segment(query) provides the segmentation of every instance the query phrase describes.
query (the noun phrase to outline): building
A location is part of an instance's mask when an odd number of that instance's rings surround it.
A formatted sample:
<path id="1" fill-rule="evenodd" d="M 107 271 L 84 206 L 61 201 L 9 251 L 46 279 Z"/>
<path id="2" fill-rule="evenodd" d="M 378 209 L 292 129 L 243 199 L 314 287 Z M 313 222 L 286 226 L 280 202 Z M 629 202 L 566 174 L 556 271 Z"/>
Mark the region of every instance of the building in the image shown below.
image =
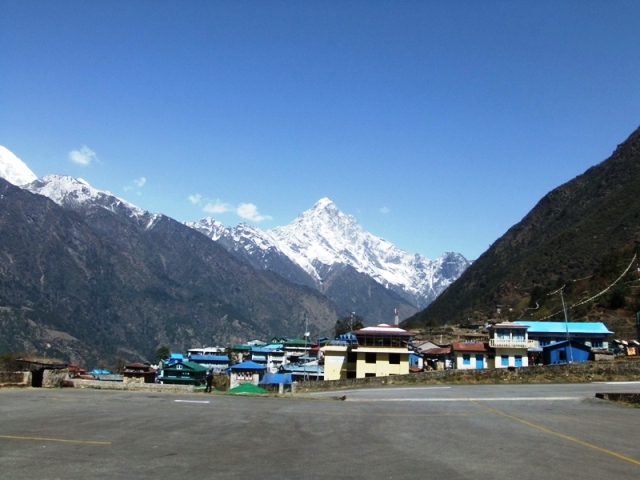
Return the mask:
<path id="1" fill-rule="evenodd" d="M 177 359 L 170 359 L 169 363 L 165 364 L 162 368 L 159 378 L 160 383 L 165 384 L 198 385 L 204 385 L 206 381 L 206 377 L 207 369 L 197 363 L 186 360 L 177 361 Z"/>
<path id="2" fill-rule="evenodd" d="M 351 378 L 379 377 L 393 375 L 405 375 L 409 373 L 409 356 L 411 352 L 410 345 L 413 335 L 409 332 L 398 327 L 385 324 L 381 324 L 364 328 L 342 336 L 321 349 L 324 353 L 324 368 L 325 380 L 339 380 Z"/>
<path id="3" fill-rule="evenodd" d="M 279 371 L 282 365 L 287 363 L 286 357 L 286 353 L 282 348 L 282 344 L 271 344 L 259 347 L 252 347 L 251 352 L 251 361 L 264 366 L 268 372 L 275 373 Z"/>
<path id="4" fill-rule="evenodd" d="M 126 365 L 122 371 L 122 379 L 123 383 L 155 383 L 157 371 L 148 364 L 136 363 Z"/>
<path id="5" fill-rule="evenodd" d="M 451 346 L 451 352 L 453 356 L 453 360 L 454 368 L 462 370 L 479 369 L 489 368 L 489 348 L 487 344 L 478 342 L 471 343 L 463 342 L 454 342 Z"/>
<path id="6" fill-rule="evenodd" d="M 577 341 L 566 341 L 566 340 L 544 346 L 542 349 L 543 363 L 546 365 L 585 362 L 589 360 L 591 355 L 591 348 Z"/>
<path id="7" fill-rule="evenodd" d="M 191 354 L 189 358 L 190 361 L 198 364 L 204 367 L 208 370 L 212 370 L 214 374 L 222 374 L 229 368 L 230 364 L 228 356 L 224 355 L 209 355 Z"/>
<path id="8" fill-rule="evenodd" d="M 250 383 L 254 385 L 258 385 L 266 371 L 266 366 L 250 361 L 247 361 L 234 365 L 229 368 L 230 374 L 230 389 L 246 383 Z"/>
<path id="9" fill-rule="evenodd" d="M 535 347 L 535 342 L 529 339 L 527 334 L 528 326 L 523 324 L 510 322 L 503 322 L 489 327 L 489 347 L 494 349 L 494 360 L 493 364 L 494 368 L 524 367 L 528 366 L 528 350 Z"/>
<path id="10" fill-rule="evenodd" d="M 453 368 L 453 356 L 451 352 L 451 345 L 446 347 L 439 347 L 422 349 L 421 354 L 428 370 L 444 370 Z"/>
<path id="11" fill-rule="evenodd" d="M 555 343 L 568 340 L 572 340 L 597 349 L 607 349 L 609 346 L 608 338 L 613 334 L 602 322 L 575 322 L 553 321 L 530 321 L 516 321 L 515 323 L 528 326 L 528 338 L 534 341 L 534 348 L 540 350 L 545 346 Z"/>

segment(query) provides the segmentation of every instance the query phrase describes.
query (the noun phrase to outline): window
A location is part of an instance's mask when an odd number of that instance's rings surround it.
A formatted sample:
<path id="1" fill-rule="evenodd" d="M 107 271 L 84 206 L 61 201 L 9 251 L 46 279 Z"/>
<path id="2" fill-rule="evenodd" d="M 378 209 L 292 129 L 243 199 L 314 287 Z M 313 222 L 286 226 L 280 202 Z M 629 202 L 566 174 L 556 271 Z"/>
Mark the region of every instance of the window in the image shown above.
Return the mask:
<path id="1" fill-rule="evenodd" d="M 400 354 L 398 353 L 391 353 L 393 354 L 389 354 L 389 364 L 398 365 L 400 364 Z"/>
<path id="2" fill-rule="evenodd" d="M 501 366 L 509 366 L 509 356 L 507 355 L 502 355 L 501 358 Z"/>
<path id="3" fill-rule="evenodd" d="M 375 377 L 377 375 L 374 373 L 365 373 L 365 378 Z"/>
<path id="4" fill-rule="evenodd" d="M 470 365 L 470 354 L 463 354 L 463 364 L 466 365 Z"/>
<path id="5" fill-rule="evenodd" d="M 594 348 L 603 348 L 603 341 L 593 340 L 591 342 L 591 347 Z"/>
<path id="6" fill-rule="evenodd" d="M 375 364 L 376 362 L 376 353 L 365 353 L 365 362 L 367 363 L 371 363 Z"/>

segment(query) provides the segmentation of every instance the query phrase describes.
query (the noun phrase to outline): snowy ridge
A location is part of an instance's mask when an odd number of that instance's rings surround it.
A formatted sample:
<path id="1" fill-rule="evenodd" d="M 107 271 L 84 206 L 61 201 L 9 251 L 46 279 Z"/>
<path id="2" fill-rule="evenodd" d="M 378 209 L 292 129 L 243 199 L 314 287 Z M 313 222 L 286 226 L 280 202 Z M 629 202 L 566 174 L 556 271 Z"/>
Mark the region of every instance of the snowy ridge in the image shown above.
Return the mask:
<path id="1" fill-rule="evenodd" d="M 146 224 L 148 229 L 154 222 L 156 215 L 152 215 L 136 206 L 105 191 L 98 190 L 90 186 L 86 181 L 68 176 L 55 174 L 45 176 L 30 183 L 22 188 L 37 194 L 46 196 L 58 204 L 66 208 L 75 209 L 91 205 L 100 207 L 118 214 L 124 214 L 136 220 L 142 224 Z"/>
<path id="2" fill-rule="evenodd" d="M 0 176 L 11 183 L 17 186 L 21 186 L 32 182 L 38 178 L 22 160 L 21 160 L 5 147 L 0 145 Z"/>
<path id="3" fill-rule="evenodd" d="M 386 287 L 403 290 L 414 298 L 420 307 L 432 300 L 460 275 L 470 263 L 460 255 L 453 253 L 446 253 L 434 262 L 419 254 L 412 255 L 396 247 L 388 241 L 375 236 L 363 230 L 354 217 L 343 213 L 327 198 L 323 198 L 287 226 L 275 228 L 269 232 L 276 241 L 279 248 L 295 262 L 316 279 L 322 281 L 321 274 L 322 266 L 340 263 L 350 265 L 358 271 L 368 275 Z"/>
<path id="4" fill-rule="evenodd" d="M 243 223 L 231 229 L 211 218 L 206 218 L 196 222 L 184 222 L 187 226 L 199 231 L 258 268 L 273 271 L 296 283 L 314 287 L 323 292 L 324 275 L 332 275 L 336 267 L 347 265 L 400 295 L 417 308 L 424 308 L 461 275 L 470 264 L 461 254 L 447 253 L 433 261 L 418 254 L 411 254 L 396 247 L 390 242 L 364 231 L 353 216 L 343 214 L 331 200 L 322 197 L 311 209 L 304 212 L 288 225 L 265 231 Z M 150 229 L 164 216 L 147 212 L 134 205 L 107 192 L 94 189 L 86 181 L 62 175 L 48 175 L 38 179 L 24 163 L 4 147 L 0 147 L 0 175 L 9 181 L 33 193 L 46 196 L 61 206 L 89 215 L 97 209 L 104 209 L 134 222 L 139 228 Z"/>
<path id="5" fill-rule="evenodd" d="M 462 255 L 455 253 L 446 253 L 436 260 L 432 261 L 419 254 L 412 255 L 396 247 L 390 242 L 364 231 L 353 216 L 343 214 L 331 200 L 323 198 L 288 225 L 264 232 L 257 228 L 243 224 L 230 228 L 211 218 L 185 224 L 203 233 L 213 240 L 223 243 L 228 249 L 238 251 L 241 247 L 248 256 L 265 258 L 266 252 L 279 252 L 305 271 L 322 291 L 323 275 L 336 265 L 348 265 L 372 278 L 378 283 L 407 297 L 418 307 L 425 306 L 438 296 L 442 291 L 460 276 L 470 263 Z"/>

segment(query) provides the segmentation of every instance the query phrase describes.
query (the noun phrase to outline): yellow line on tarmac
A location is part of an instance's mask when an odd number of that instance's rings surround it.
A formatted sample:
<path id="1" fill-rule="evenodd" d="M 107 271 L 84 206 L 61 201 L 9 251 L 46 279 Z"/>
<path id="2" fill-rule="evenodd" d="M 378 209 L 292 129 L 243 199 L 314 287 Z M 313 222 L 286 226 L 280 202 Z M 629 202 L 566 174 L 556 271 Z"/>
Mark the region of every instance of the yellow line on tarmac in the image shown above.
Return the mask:
<path id="1" fill-rule="evenodd" d="M 62 439 L 56 438 L 34 437 L 18 436 L 4 435 L 0 435 L 0 439 L 22 440 L 35 441 L 45 441 L 65 443 L 83 444 L 104 445 L 111 445 L 111 441 L 94 441 L 76 440 Z"/>
<path id="2" fill-rule="evenodd" d="M 476 402 L 471 399 L 471 402 L 484 408 L 492 412 L 510 419 L 521 423 L 546 433 L 578 444 L 601 452 L 636 465 L 640 466 L 640 461 L 637 460 L 607 449 L 594 445 L 571 436 L 556 432 L 547 428 L 527 421 L 498 410 Z"/>

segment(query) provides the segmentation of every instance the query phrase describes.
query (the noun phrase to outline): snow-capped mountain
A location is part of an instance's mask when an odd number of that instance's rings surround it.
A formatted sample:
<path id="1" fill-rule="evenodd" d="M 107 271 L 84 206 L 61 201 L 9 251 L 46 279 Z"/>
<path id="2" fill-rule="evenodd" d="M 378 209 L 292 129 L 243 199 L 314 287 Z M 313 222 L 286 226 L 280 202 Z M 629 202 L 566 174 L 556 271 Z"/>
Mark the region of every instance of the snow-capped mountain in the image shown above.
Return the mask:
<path id="1" fill-rule="evenodd" d="M 211 218 L 206 218 L 196 222 L 185 222 L 186 225 L 202 233 L 223 246 L 237 257 L 258 269 L 272 271 L 293 282 L 302 285 L 317 288 L 316 281 L 296 263 L 281 251 L 270 234 L 259 229 L 243 223 L 234 228 L 225 227 L 222 223 Z"/>
<path id="2" fill-rule="evenodd" d="M 24 189 L 47 197 L 64 208 L 77 211 L 85 215 L 90 215 L 98 211 L 106 211 L 127 219 L 139 227 L 145 229 L 151 228 L 163 215 L 148 212 L 106 191 L 102 191 L 94 188 L 82 179 L 76 179 L 69 176 L 53 174 L 43 177 L 23 186 Z"/>
<path id="3" fill-rule="evenodd" d="M 462 255 L 455 253 L 446 253 L 437 260 L 432 261 L 418 254 L 410 254 L 396 247 L 391 243 L 364 231 L 353 216 L 343 214 L 331 200 L 323 198 L 288 225 L 264 232 L 256 228 L 243 225 L 233 228 L 224 227 L 220 222 L 210 219 L 186 223 L 191 227 L 220 242 L 229 250 L 261 261 L 251 263 L 263 269 L 272 269 L 276 262 L 282 270 L 282 255 L 306 272 L 318 290 L 326 293 L 335 278 L 336 272 L 342 272 L 345 265 L 371 279 L 400 296 L 417 310 L 423 308 L 436 298 L 443 290 L 460 276 L 470 263 Z M 280 257 L 277 262 L 274 258 L 279 251 Z"/>
<path id="4" fill-rule="evenodd" d="M 342 213 L 330 199 L 323 198 L 287 226 L 275 228 L 269 232 L 276 240 L 279 248 L 319 282 L 323 281 L 324 272 L 333 265 L 340 264 L 351 265 L 356 270 L 369 276 L 384 286 L 406 297 L 409 296 L 419 309 L 429 303 L 462 273 L 470 263 L 461 255 L 448 252 L 434 262 L 418 254 L 411 254 L 395 247 L 392 243 L 364 231 L 353 216 Z"/>
<path id="5" fill-rule="evenodd" d="M 230 228 L 211 218 L 185 224 L 217 242 L 236 257 L 258 269 L 274 272 L 292 282 L 319 290 L 337 304 L 343 311 L 364 313 L 369 322 L 391 322 L 393 309 L 399 306 L 404 319 L 428 305 L 469 266 L 470 262 L 458 253 L 447 253 L 432 261 L 418 254 L 411 254 L 395 247 L 392 243 L 364 231 L 353 216 L 343 214 L 331 200 L 323 198 L 288 225 L 266 231 L 244 224 Z M 127 219 L 139 228 L 146 229 L 153 227 L 162 216 L 144 211 L 134 205 L 107 192 L 95 189 L 83 180 L 61 175 L 50 175 L 37 179 L 24 163 L 4 147 L 0 147 L 0 175 L 28 191 L 46 196 L 64 208 L 74 210 L 85 216 L 112 214 Z"/>
<path id="6" fill-rule="evenodd" d="M 31 171 L 27 165 L 4 146 L 0 145 L 0 176 L 16 186 L 21 186 L 29 183 L 37 179 L 37 176 Z"/>

